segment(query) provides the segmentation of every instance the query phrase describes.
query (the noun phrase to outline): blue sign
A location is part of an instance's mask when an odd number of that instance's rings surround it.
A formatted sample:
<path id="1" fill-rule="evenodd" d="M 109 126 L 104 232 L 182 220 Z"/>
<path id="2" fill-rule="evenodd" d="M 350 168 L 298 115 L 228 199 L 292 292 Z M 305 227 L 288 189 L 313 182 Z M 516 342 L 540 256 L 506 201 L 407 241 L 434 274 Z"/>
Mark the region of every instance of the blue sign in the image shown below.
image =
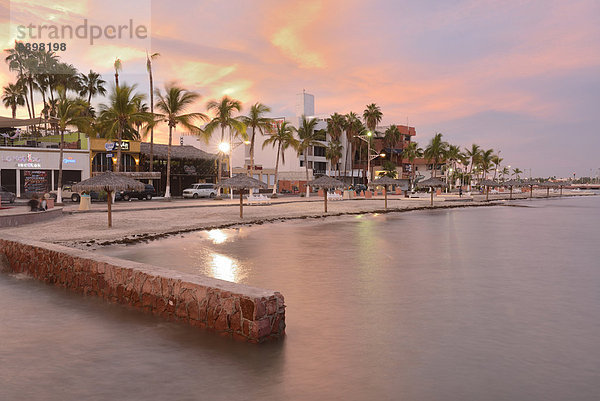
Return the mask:
<path id="1" fill-rule="evenodd" d="M 109 158 L 113 157 L 113 154 L 112 153 L 108 153 L 107 152 L 106 157 Z"/>
<path id="2" fill-rule="evenodd" d="M 108 151 L 112 151 L 115 147 L 115 143 L 113 142 L 109 142 L 105 143 L 105 150 Z"/>
<path id="3" fill-rule="evenodd" d="M 66 158 L 64 158 L 63 161 L 64 164 L 68 164 L 72 163 L 72 164 L 76 163 L 76 160 L 70 157 Z"/>

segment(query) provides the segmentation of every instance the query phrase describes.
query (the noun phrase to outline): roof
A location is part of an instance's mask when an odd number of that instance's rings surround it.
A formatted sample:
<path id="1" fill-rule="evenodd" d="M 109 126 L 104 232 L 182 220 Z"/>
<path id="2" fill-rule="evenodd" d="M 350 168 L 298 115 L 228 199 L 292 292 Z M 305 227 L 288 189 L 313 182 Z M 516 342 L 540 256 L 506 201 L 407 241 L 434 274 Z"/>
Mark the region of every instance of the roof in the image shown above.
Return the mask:
<path id="1" fill-rule="evenodd" d="M 174 159 L 207 160 L 213 160 L 217 158 L 217 154 L 211 154 L 193 146 L 187 145 L 180 146 L 172 145 L 171 148 L 171 158 Z M 155 143 L 153 146 L 154 156 L 160 158 L 167 158 L 168 150 L 168 145 Z M 150 143 L 142 142 L 140 145 L 140 152 L 146 155 L 150 155 Z"/>
<path id="2" fill-rule="evenodd" d="M 42 124 L 44 121 L 41 117 L 37 118 L 29 119 L 15 119 L 8 117 L 0 116 L 0 128 L 7 128 L 27 126 L 36 125 Z"/>
<path id="3" fill-rule="evenodd" d="M 498 187 L 502 185 L 497 182 L 492 180 L 487 179 L 483 179 L 476 185 L 479 185 L 491 187 Z"/>
<path id="4" fill-rule="evenodd" d="M 107 191 L 128 190 L 143 190 L 145 186 L 141 182 L 120 174 L 108 171 L 102 174 L 97 175 L 76 184 L 72 186 L 73 191 L 79 192 L 93 190 L 98 191 L 103 190 Z"/>
<path id="5" fill-rule="evenodd" d="M 216 186 L 223 187 L 227 187 L 235 189 L 263 188 L 267 188 L 267 185 L 263 182 L 255 179 L 244 174 L 238 174 L 232 177 L 222 180 L 223 181 Z"/>
<path id="6" fill-rule="evenodd" d="M 309 182 L 308 184 L 313 187 L 323 188 L 327 189 L 331 188 L 335 188 L 344 187 L 345 184 L 343 182 L 328 176 L 324 175 L 314 180 Z"/>
<path id="7" fill-rule="evenodd" d="M 429 178 L 429 179 L 419 182 L 416 185 L 423 188 L 428 187 L 445 187 L 446 185 L 444 182 L 437 178 Z"/>
<path id="8" fill-rule="evenodd" d="M 376 179 L 368 183 L 369 186 L 386 185 L 401 185 L 404 183 L 401 181 L 387 176 L 383 176 L 381 177 Z"/>

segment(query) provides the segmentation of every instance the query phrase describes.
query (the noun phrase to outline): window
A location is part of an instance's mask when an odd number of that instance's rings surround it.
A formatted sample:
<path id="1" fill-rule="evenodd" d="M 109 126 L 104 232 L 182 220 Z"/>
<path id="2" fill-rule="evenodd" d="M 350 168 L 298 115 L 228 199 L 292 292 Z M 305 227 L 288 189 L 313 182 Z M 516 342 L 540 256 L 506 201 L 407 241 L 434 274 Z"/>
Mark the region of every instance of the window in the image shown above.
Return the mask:
<path id="1" fill-rule="evenodd" d="M 122 170 L 125 172 L 132 172 L 136 170 L 136 163 L 134 157 L 129 154 L 122 154 Z"/>
<path id="2" fill-rule="evenodd" d="M 325 156 L 326 152 L 326 148 L 324 147 L 319 146 L 315 146 L 314 149 L 314 156 L 326 157 Z"/>
<path id="3" fill-rule="evenodd" d="M 308 161 L 308 168 L 311 169 L 313 168 L 313 163 L 312 161 Z"/>
<path id="4" fill-rule="evenodd" d="M 108 153 L 99 153 L 94 156 L 92 163 L 92 172 L 99 172 L 112 171 L 112 157 L 107 157 Z"/>

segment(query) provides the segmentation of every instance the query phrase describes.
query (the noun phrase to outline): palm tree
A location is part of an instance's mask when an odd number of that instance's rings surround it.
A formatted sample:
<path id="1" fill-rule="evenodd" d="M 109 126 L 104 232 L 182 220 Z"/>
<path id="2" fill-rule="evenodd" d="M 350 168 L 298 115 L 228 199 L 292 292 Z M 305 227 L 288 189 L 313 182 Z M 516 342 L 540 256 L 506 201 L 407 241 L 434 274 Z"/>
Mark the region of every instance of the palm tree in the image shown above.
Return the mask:
<path id="1" fill-rule="evenodd" d="M 135 105 L 137 111 L 143 113 L 147 113 L 148 111 L 148 106 L 146 103 L 142 103 L 142 99 L 136 99 Z M 135 135 L 137 139 L 137 140 L 141 139 L 140 130 L 144 122 L 138 121 L 134 123 L 136 130 Z M 149 124 L 149 128 L 152 129 L 154 124 Z"/>
<path id="2" fill-rule="evenodd" d="M 502 179 L 503 183 L 505 181 L 505 177 L 510 174 L 510 171 L 508 167 L 504 167 L 501 171 Z"/>
<path id="3" fill-rule="evenodd" d="M 439 163 L 443 160 L 448 147 L 448 143 L 443 141 L 442 138 L 443 135 L 441 133 L 437 133 L 432 139 L 427 147 L 424 151 L 424 157 L 429 161 L 433 162 L 433 177 L 436 177 L 437 167 Z"/>
<path id="4" fill-rule="evenodd" d="M 310 196 L 309 186 L 308 184 L 309 180 L 308 169 L 308 149 L 313 146 L 321 144 L 318 141 L 319 136 L 316 132 L 315 129 L 317 122 L 317 120 L 313 118 L 309 119 L 304 115 L 302 115 L 300 128 L 298 129 L 299 143 L 297 150 L 298 155 L 304 154 L 304 162 L 306 174 L 306 197 Z"/>
<path id="5" fill-rule="evenodd" d="M 149 76 L 150 92 L 150 111 L 153 116 L 154 114 L 154 92 L 153 83 L 152 64 L 152 60 L 160 56 L 160 53 L 154 53 L 149 56 L 147 52 L 147 61 L 146 65 Z M 153 170 L 153 158 L 154 154 L 153 149 L 154 126 L 151 124 L 150 131 L 150 150 L 149 171 L 152 172 Z"/>
<path id="6" fill-rule="evenodd" d="M 345 121 L 345 116 L 341 115 L 336 112 L 330 116 L 327 120 L 327 132 L 333 141 L 339 140 L 344 129 Z"/>
<path id="7" fill-rule="evenodd" d="M 80 129 L 89 123 L 89 118 L 86 114 L 84 105 L 80 102 L 73 99 L 67 98 L 65 89 L 59 86 L 58 91 L 58 96 L 56 108 L 56 115 L 58 128 L 60 132 L 60 143 L 59 166 L 57 196 L 57 203 L 62 203 L 62 187 L 63 165 L 64 137 L 64 133 L 67 126 L 75 126 Z"/>
<path id="8" fill-rule="evenodd" d="M 9 84 L 3 88 L 3 93 L 2 102 L 6 108 L 11 108 L 12 114 L 12 119 L 16 118 L 16 112 L 18 106 L 25 106 L 24 89 L 18 84 Z"/>
<path id="9" fill-rule="evenodd" d="M 165 91 L 164 95 L 157 89 L 156 94 L 158 100 L 156 105 L 161 114 L 156 114 L 155 120 L 163 121 L 167 123 L 169 128 L 169 137 L 167 159 L 166 186 L 165 197 L 170 200 L 170 180 L 171 158 L 172 130 L 179 124 L 191 133 L 196 134 L 202 134 L 202 130 L 193 124 L 195 120 L 207 121 L 209 117 L 204 114 L 196 112 L 183 114 L 186 110 L 190 106 L 199 99 L 200 95 L 194 92 L 189 91 L 168 83 L 165 87 Z"/>
<path id="10" fill-rule="evenodd" d="M 215 130 L 220 127 L 221 129 L 221 135 L 220 142 L 223 142 L 226 128 L 229 130 L 230 136 L 230 150 L 229 154 L 231 154 L 231 150 L 234 134 L 245 136 L 245 126 L 239 117 L 233 117 L 233 112 L 235 111 L 240 112 L 242 108 L 241 102 L 237 100 L 225 96 L 219 101 L 212 100 L 207 103 L 207 110 L 215 112 L 215 117 L 205 126 L 204 131 L 209 138 Z M 218 182 L 221 183 L 222 171 L 222 157 L 219 157 L 218 162 Z"/>
<path id="11" fill-rule="evenodd" d="M 411 186 L 413 185 L 415 176 L 415 170 L 414 159 L 423 157 L 423 149 L 419 147 L 417 142 L 410 142 L 407 147 L 403 151 L 403 156 L 408 160 L 411 165 Z"/>
<path id="12" fill-rule="evenodd" d="M 378 124 L 381 122 L 383 115 L 379 106 L 373 103 L 366 106 L 366 108 L 363 112 L 363 119 L 366 126 L 368 130 L 375 134 L 375 130 Z"/>
<path id="13" fill-rule="evenodd" d="M 494 164 L 495 168 L 493 180 L 495 180 L 498 172 L 498 170 L 501 164 L 504 159 L 502 158 L 500 158 L 499 154 L 497 154 L 492 156 L 492 163 Z"/>
<path id="14" fill-rule="evenodd" d="M 32 114 L 29 103 L 28 95 L 28 88 L 29 82 L 27 79 L 27 70 L 26 59 L 30 57 L 31 51 L 26 49 L 24 46 L 20 46 L 19 43 L 15 42 L 15 48 L 5 50 L 8 54 L 5 59 L 10 71 L 16 71 L 18 80 L 17 83 L 21 85 L 24 92 L 29 118 L 32 118 Z"/>
<path id="15" fill-rule="evenodd" d="M 466 157 L 470 158 L 470 165 L 468 174 L 469 176 L 469 190 L 470 188 L 470 184 L 473 168 L 475 168 L 479 162 L 479 160 L 481 153 L 481 149 L 479 145 L 473 144 L 472 144 L 470 150 L 469 148 L 465 148 L 465 153 Z"/>
<path id="16" fill-rule="evenodd" d="M 141 123 L 151 124 L 153 121 L 152 116 L 148 113 L 139 111 L 137 105 L 143 101 L 144 95 L 135 92 L 136 85 L 129 86 L 125 84 L 120 86 L 115 86 L 109 98 L 109 103 L 100 105 L 100 115 L 96 124 L 106 138 L 116 138 L 118 142 L 116 172 L 121 171 L 121 146 L 124 135 L 131 131 L 135 132 L 134 124 Z"/>
<path id="17" fill-rule="evenodd" d="M 383 172 L 382 172 L 378 175 L 383 176 L 385 176 L 393 179 L 397 178 L 397 167 L 395 163 L 390 160 L 385 160 L 382 165 Z"/>
<path id="18" fill-rule="evenodd" d="M 118 58 L 116 58 L 114 62 L 115 76 L 115 84 L 118 89 L 119 85 L 119 71 L 123 70 L 122 69 L 122 63 L 120 59 Z"/>
<path id="19" fill-rule="evenodd" d="M 481 170 L 482 178 L 486 178 L 486 176 L 490 169 L 493 162 L 494 150 L 492 149 L 487 149 L 489 150 L 482 151 L 481 154 L 479 162 L 480 170 Z"/>
<path id="20" fill-rule="evenodd" d="M 263 116 L 272 110 L 269 107 L 263 104 L 256 102 L 250 109 L 248 116 L 243 117 L 242 120 L 248 128 L 252 128 L 252 132 L 250 140 L 250 167 L 249 176 L 253 178 L 254 162 L 254 153 L 256 128 L 263 136 L 265 132 L 269 132 L 272 128 L 272 119 Z"/>
<path id="21" fill-rule="evenodd" d="M 90 69 L 89 73 L 86 75 L 82 73 L 79 76 L 80 83 L 81 89 L 79 93 L 80 96 L 87 96 L 87 102 L 91 104 L 91 100 L 93 96 L 100 95 L 104 96 L 106 93 L 105 85 L 106 83 L 102 78 L 100 74 L 94 72 Z"/>
<path id="22" fill-rule="evenodd" d="M 517 177 L 516 178 L 518 181 L 520 178 L 520 174 L 524 172 L 518 168 L 514 168 L 513 171 L 513 175 Z"/>
<path id="23" fill-rule="evenodd" d="M 449 144 L 446 150 L 444 157 L 451 165 L 452 171 L 456 173 L 456 165 L 458 161 L 463 159 L 465 157 L 464 156 L 461 151 L 459 146 Z M 450 189 L 452 189 L 452 186 L 450 182 Z"/>
<path id="24" fill-rule="evenodd" d="M 343 147 L 339 141 L 340 140 L 334 140 L 329 142 L 328 146 L 327 146 L 325 155 L 327 160 L 330 160 L 332 167 L 335 166 L 334 169 L 337 170 L 338 176 L 339 178 L 339 168 L 338 164 L 340 159 L 342 156 Z"/>
<path id="25" fill-rule="evenodd" d="M 398 129 L 396 125 L 390 125 L 392 126 L 388 127 L 384 133 L 384 142 L 390 149 L 391 150 L 395 148 L 396 148 L 397 143 L 401 141 L 402 137 L 402 135 Z M 390 159 L 392 158 L 393 152 L 389 152 L 391 153 Z"/>
<path id="26" fill-rule="evenodd" d="M 347 144 L 345 155 L 344 172 L 344 180 L 347 175 L 346 171 L 348 156 L 350 152 L 351 170 L 352 172 L 353 170 L 354 159 L 352 149 L 354 144 L 356 140 L 355 136 L 362 131 L 362 124 L 357 114 L 353 112 L 349 112 L 345 117 L 344 129 L 346 134 Z"/>
<path id="27" fill-rule="evenodd" d="M 297 130 L 292 125 L 285 121 L 277 127 L 276 131 L 270 134 L 269 138 L 264 141 L 262 146 L 263 150 L 266 146 L 270 145 L 277 148 L 277 152 L 275 176 L 273 191 L 274 196 L 277 192 L 278 186 L 278 170 L 280 157 L 283 164 L 285 162 L 285 150 L 291 147 L 296 150 L 299 144 L 298 140 L 294 136 L 294 132 Z"/>

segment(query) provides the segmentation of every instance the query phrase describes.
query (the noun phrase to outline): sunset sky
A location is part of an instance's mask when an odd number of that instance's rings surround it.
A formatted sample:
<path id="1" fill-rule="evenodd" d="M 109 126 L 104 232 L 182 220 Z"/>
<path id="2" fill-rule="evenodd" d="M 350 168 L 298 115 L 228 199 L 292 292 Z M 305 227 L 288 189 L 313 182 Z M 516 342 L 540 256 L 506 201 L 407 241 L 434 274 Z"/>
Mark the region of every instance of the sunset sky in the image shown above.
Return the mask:
<path id="1" fill-rule="evenodd" d="M 74 64 L 80 71 L 96 70 L 110 83 L 114 83 L 113 59 L 121 58 L 124 70 L 119 80 L 138 84 L 139 90 L 148 93 L 145 51 L 161 53 L 154 63 L 156 87 L 172 80 L 203 95 L 196 111 L 205 111 L 205 102 L 227 94 L 242 101 L 248 107 L 257 100 L 272 107 L 274 117 L 294 115 L 295 94 L 304 90 L 315 95 L 316 111 L 320 114 L 356 112 L 361 114 L 366 104 L 376 102 L 384 112 L 383 122 L 416 125 L 418 143 L 424 147 L 436 131 L 443 133 L 446 140 L 466 147 L 473 143 L 500 151 L 505 163 L 531 172 L 536 176 L 597 175 L 600 167 L 600 1 L 501 1 L 287 0 L 225 1 L 211 0 L 179 1 L 120 0 L 2 1 L 0 15 L 2 48 L 13 46 L 17 24 L 82 24 L 84 19 L 101 26 L 135 23 L 147 26 L 149 38 L 101 39 L 92 45 L 85 39 L 66 39 L 67 50 L 59 53 L 64 61 Z M 16 78 L 3 62 L 0 71 L 0 83 L 2 87 Z M 26 116 L 24 107 L 18 115 Z"/>

